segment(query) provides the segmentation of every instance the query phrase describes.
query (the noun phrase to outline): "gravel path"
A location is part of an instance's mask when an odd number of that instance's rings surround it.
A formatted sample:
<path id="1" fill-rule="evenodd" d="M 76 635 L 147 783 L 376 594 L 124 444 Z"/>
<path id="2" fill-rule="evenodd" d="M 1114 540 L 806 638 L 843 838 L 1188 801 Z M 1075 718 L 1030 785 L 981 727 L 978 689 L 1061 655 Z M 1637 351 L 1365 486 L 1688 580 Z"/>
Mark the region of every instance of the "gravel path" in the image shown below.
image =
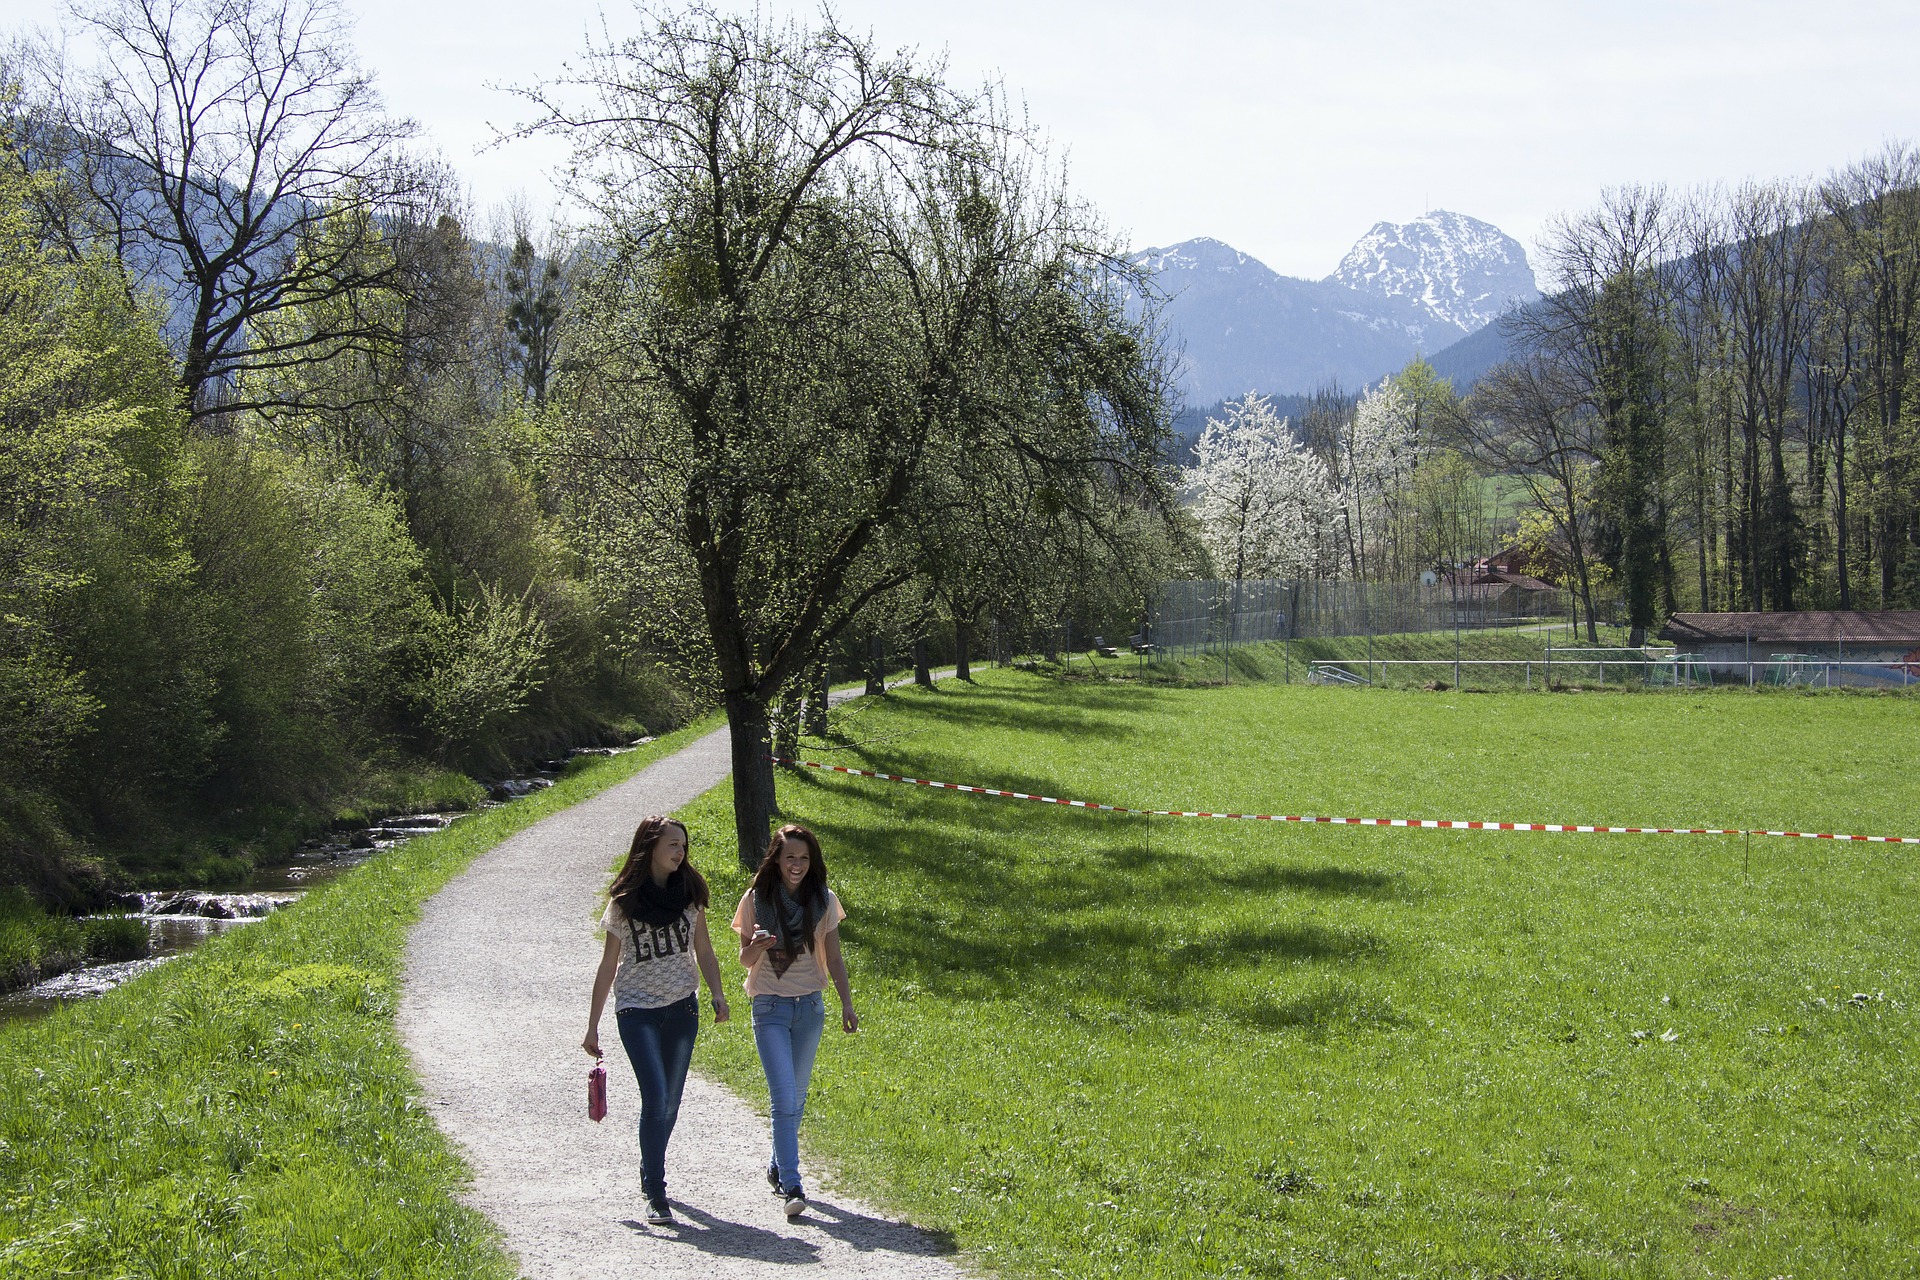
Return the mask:
<path id="1" fill-rule="evenodd" d="M 680 1222 L 669 1229 L 643 1225 L 636 1134 L 640 1098 L 608 1011 L 602 1026 L 610 1089 L 610 1118 L 599 1126 L 585 1119 L 584 1080 L 589 1061 L 579 1048 L 599 946 L 596 908 L 610 868 L 642 816 L 673 811 L 729 775 L 728 738 L 724 728 L 651 765 L 625 782 L 521 832 L 484 855 L 429 902 L 409 941 L 398 1023 L 433 1115 L 475 1172 L 466 1200 L 496 1224 L 528 1277 L 679 1276 L 717 1278 L 790 1274 L 795 1267 L 830 1276 L 961 1277 L 937 1238 L 836 1192 L 830 1174 L 809 1161 L 810 1208 L 804 1218 L 788 1223 L 762 1178 L 771 1134 L 763 1113 L 697 1072 L 689 1079 L 669 1157 L 667 1180 Z M 710 921 L 730 988 L 739 978 L 722 913 Z M 735 1016 L 723 1034 L 748 1034 L 747 1000 L 730 989 Z M 702 1038 L 714 1033 L 703 1007 Z"/>

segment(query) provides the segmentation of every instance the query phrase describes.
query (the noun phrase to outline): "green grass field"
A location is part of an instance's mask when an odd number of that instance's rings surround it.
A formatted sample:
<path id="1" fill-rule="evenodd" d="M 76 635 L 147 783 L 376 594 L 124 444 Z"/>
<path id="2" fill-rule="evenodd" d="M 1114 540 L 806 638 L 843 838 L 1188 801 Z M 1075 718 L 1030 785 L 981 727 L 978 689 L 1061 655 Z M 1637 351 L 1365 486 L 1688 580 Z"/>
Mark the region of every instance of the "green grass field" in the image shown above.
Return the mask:
<path id="1" fill-rule="evenodd" d="M 1190 1275 L 1584 1277 L 1910 1274 L 1920 1241 L 1920 1129 L 1911 961 L 1920 881 L 1911 847 L 1740 839 L 1413 831 L 1125 818 L 807 772 L 780 782 L 787 815 L 817 827 L 851 916 L 844 930 L 865 1028 L 824 1045 L 802 1148 L 829 1154 L 855 1188 L 948 1233 L 989 1270 L 1013 1276 Z M 1911 768 L 1916 706 L 1901 698 L 1716 695 L 1525 697 L 1252 685 L 1218 689 L 1054 680 L 996 670 L 976 686 L 900 691 L 851 723 L 868 746 L 817 757 L 921 776 L 1147 807 L 1667 825 L 1737 825 L 1920 835 L 1920 787 Z M 724 913 L 739 890 L 724 789 L 687 812 Z M 705 1032 L 695 1063 L 764 1098 L 745 1025 Z"/>
<path id="2" fill-rule="evenodd" d="M 212 1277 L 436 1277 L 465 1280 L 514 1274 L 488 1223 L 453 1198 L 465 1171 L 424 1111 L 392 1020 L 405 938 L 424 901 L 479 853 L 540 818 L 594 794 L 714 727 L 709 719 L 620 757 L 591 759 L 548 790 L 408 843 L 309 893 L 297 907 L 210 940 L 190 957 L 160 967 L 103 996 L 28 1022 L 0 1025 L 0 1278 L 30 1280 L 71 1277 L 207 1280 Z"/>

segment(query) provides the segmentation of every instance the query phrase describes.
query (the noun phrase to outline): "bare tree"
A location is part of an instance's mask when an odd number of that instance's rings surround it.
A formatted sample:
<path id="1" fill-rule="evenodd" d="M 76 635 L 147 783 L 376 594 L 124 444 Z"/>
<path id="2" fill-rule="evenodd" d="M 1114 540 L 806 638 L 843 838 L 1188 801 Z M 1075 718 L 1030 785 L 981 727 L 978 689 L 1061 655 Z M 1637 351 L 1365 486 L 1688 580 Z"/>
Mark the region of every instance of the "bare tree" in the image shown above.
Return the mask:
<path id="1" fill-rule="evenodd" d="M 1827 457 L 1832 459 L 1833 552 L 1839 608 L 1848 611 L 1855 607 L 1852 567 L 1849 450 L 1866 381 L 1865 348 L 1866 337 L 1861 296 L 1852 283 L 1844 255 L 1837 249 L 1832 219 L 1823 219 L 1818 228 L 1822 243 L 1815 256 L 1817 320 L 1806 352 L 1804 377 L 1810 406 L 1809 440 L 1818 442 L 1820 454 L 1807 468 L 1817 503 L 1822 500 Z"/>
<path id="2" fill-rule="evenodd" d="M 1669 388 L 1668 311 L 1674 224 L 1669 198 L 1663 188 L 1630 187 L 1607 191 L 1596 208 L 1578 217 L 1563 218 L 1549 230 L 1544 248 L 1554 285 L 1540 305 L 1515 313 L 1517 334 L 1525 349 L 1549 352 L 1600 419 L 1604 434 L 1596 491 L 1627 601 L 1631 645 L 1640 645 L 1663 603 L 1672 608 L 1672 574 L 1667 529 L 1666 411 Z"/>
<path id="3" fill-rule="evenodd" d="M 384 113 L 370 76 L 354 63 L 346 15 L 336 0 L 81 0 L 71 14 L 99 48 L 92 65 L 72 68 L 50 49 L 41 52 L 28 162 L 64 168 L 82 194 L 81 217 L 64 223 L 73 240 L 105 241 L 119 254 L 134 280 L 151 284 L 169 297 L 182 396 L 196 418 L 249 403 L 245 374 L 291 370 L 392 336 L 379 313 L 338 307 L 330 327 L 283 326 L 284 339 L 263 337 L 263 320 L 349 292 L 395 285 L 403 269 L 395 253 L 380 246 L 383 221 L 399 213 L 415 224 L 432 221 L 414 206 L 437 189 L 401 152 L 415 125 Z"/>
<path id="4" fill-rule="evenodd" d="M 1906 406 L 1906 384 L 1920 320 L 1920 148 L 1904 143 L 1890 145 L 1830 178 L 1820 193 L 1831 219 L 1836 247 L 1858 292 L 1857 306 L 1865 332 L 1864 381 L 1876 408 L 1871 452 L 1863 451 L 1873 555 L 1878 563 L 1881 607 L 1896 598 L 1898 572 L 1906 555 L 1920 544 L 1920 505 L 1912 493 L 1915 465 Z"/>
<path id="5" fill-rule="evenodd" d="M 1531 501 L 1547 518 L 1567 550 L 1569 571 L 1587 621 L 1589 643 L 1598 643 L 1593 604 L 1591 522 L 1593 481 L 1603 449 L 1599 417 L 1587 403 L 1584 388 L 1569 377 L 1562 363 L 1537 352 L 1527 360 L 1496 366 L 1476 387 L 1457 425 L 1464 441 L 1490 471 L 1517 476 L 1525 486 Z"/>
<path id="6" fill-rule="evenodd" d="M 1723 194 L 1717 187 L 1694 192 L 1677 214 L 1680 253 L 1671 276 L 1677 300 L 1673 312 L 1674 356 L 1682 393 L 1676 397 L 1671 425 L 1676 441 L 1685 448 L 1689 462 L 1676 494 L 1690 508 L 1700 609 L 1712 608 L 1716 586 L 1725 602 L 1736 598 L 1734 558 L 1721 552 L 1731 537 L 1722 538 L 1721 524 L 1733 507 L 1732 436 L 1735 415 L 1729 375 L 1729 236 Z"/>
<path id="7" fill-rule="evenodd" d="M 1735 549 L 1749 609 L 1793 610 L 1804 543 L 1784 453 L 1791 419 L 1795 418 L 1794 382 L 1815 314 L 1809 291 L 1815 239 L 1807 226 L 1814 209 L 1806 192 L 1778 182 L 1745 184 L 1734 192 L 1730 206 L 1731 253 L 1727 256 L 1729 341 L 1734 393 L 1742 435 L 1738 517 Z"/>

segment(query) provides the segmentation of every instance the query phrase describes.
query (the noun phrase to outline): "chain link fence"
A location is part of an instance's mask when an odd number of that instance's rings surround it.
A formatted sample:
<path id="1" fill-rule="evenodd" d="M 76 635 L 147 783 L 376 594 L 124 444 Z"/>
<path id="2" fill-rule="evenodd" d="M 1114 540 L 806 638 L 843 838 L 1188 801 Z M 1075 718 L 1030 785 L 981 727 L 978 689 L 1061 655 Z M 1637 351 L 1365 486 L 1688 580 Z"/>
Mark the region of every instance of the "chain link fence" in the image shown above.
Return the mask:
<path id="1" fill-rule="evenodd" d="M 1537 626 L 1567 621 L 1573 617 L 1573 594 L 1562 589 L 1530 589 L 1513 584 L 1395 583 L 1382 584 L 1324 580 L 1263 580 L 1167 582 L 1158 589 L 1152 601 L 1144 640 L 1156 656 L 1178 657 L 1214 654 L 1239 645 L 1286 639 L 1362 636 Z"/>

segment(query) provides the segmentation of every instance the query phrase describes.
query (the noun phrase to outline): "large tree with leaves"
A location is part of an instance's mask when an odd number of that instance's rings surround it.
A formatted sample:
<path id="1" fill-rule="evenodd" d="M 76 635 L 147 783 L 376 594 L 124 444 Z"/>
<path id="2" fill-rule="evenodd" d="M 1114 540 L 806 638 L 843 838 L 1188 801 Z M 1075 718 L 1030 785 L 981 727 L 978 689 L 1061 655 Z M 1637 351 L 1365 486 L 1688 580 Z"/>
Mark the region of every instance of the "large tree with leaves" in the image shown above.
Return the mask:
<path id="1" fill-rule="evenodd" d="M 708 654 L 730 723 L 740 857 L 757 859 L 773 808 L 768 706 L 866 606 L 918 572 L 913 515 L 952 448 L 986 447 L 1020 466 L 1052 511 L 1098 505 L 1096 489 L 1151 455 L 1166 421 L 1146 346 L 1127 318 L 1111 273 L 1118 265 L 1083 213 L 1034 167 L 991 98 L 959 95 L 909 55 L 883 55 L 826 19 L 812 31 L 698 9 L 650 18 L 644 35 L 590 47 L 575 77 L 533 92 L 544 128 L 574 136 L 576 191 L 598 214 L 576 310 L 563 451 L 596 506 L 615 505 L 655 535 L 657 571 L 695 580 Z"/>

